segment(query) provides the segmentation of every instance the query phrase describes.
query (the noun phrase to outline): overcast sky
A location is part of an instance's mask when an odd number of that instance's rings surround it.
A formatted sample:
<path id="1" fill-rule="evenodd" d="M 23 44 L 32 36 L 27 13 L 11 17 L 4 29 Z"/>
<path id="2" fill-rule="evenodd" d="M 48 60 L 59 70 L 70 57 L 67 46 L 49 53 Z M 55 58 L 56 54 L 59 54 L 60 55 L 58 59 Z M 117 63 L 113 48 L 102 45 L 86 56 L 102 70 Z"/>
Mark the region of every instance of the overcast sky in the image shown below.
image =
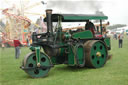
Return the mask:
<path id="1" fill-rule="evenodd" d="M 32 4 L 33 6 L 33 7 L 30 8 L 26 10 L 26 9 L 23 10 L 26 12 L 33 13 L 33 15 L 31 14 L 25 14 L 25 16 L 26 16 L 32 20 L 34 23 L 35 21 L 39 16 L 40 15 L 34 15 L 34 13 L 43 14 L 45 14 L 45 10 L 46 8 L 50 8 L 54 10 L 53 11 L 55 14 L 56 12 L 59 13 L 67 13 L 84 14 L 94 14 L 96 10 L 101 11 L 106 15 L 107 15 L 109 19 L 107 20 L 111 23 L 109 24 L 127 24 L 128 26 L 128 0 L 57 0 L 59 1 L 55 0 L 45 0 L 43 1 L 48 4 L 43 5 L 43 4 L 34 5 L 33 4 L 39 3 L 41 1 L 43 0 L 0 0 L 0 9 L 8 8 L 13 6 L 14 3 L 18 9 L 21 8 L 21 3 L 23 8 L 30 7 Z M 3 17 L 5 16 L 0 13 L 0 16 Z"/>

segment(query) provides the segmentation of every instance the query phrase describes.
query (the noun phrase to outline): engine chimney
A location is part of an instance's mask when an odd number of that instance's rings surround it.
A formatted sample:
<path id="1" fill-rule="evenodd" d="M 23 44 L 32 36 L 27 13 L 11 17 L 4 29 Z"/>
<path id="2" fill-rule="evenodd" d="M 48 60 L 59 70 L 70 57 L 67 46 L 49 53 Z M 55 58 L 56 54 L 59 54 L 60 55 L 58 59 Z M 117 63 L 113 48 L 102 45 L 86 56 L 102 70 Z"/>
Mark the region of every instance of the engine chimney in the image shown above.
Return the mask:
<path id="1" fill-rule="evenodd" d="M 52 23 L 51 17 L 52 13 L 52 9 L 47 9 L 46 11 L 47 23 L 47 33 L 53 34 Z"/>

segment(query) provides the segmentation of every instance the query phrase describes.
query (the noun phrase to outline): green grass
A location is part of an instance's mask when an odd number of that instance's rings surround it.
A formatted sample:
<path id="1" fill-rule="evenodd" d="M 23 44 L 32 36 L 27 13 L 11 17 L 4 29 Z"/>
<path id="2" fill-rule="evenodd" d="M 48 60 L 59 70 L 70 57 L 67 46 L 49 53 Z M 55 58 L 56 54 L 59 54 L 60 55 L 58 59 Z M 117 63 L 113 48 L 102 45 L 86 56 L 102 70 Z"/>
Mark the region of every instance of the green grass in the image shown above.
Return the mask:
<path id="1" fill-rule="evenodd" d="M 0 49 L 0 85 L 128 85 L 128 38 L 125 37 L 124 41 L 123 48 L 118 49 L 118 41 L 116 40 L 112 40 L 111 44 L 112 46 L 112 50 L 109 52 L 113 55 L 112 59 L 107 62 L 103 68 L 95 69 L 84 68 L 80 69 L 74 68 L 69 68 L 68 66 L 64 65 L 57 65 L 50 70 L 47 77 L 34 79 L 28 76 L 24 71 L 19 68 L 25 55 L 31 51 L 27 48 L 22 48 L 22 53 L 20 57 L 20 59 L 15 59 L 14 54 L 14 48 L 5 48 L 4 50 Z"/>

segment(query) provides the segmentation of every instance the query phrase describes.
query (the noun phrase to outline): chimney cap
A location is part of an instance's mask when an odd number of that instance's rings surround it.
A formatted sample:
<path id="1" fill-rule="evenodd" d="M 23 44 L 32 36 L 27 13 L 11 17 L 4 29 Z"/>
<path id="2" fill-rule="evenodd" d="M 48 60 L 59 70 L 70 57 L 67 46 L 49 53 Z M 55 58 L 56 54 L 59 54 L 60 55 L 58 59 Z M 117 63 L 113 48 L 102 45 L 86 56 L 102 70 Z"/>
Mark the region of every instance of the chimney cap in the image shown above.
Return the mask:
<path id="1" fill-rule="evenodd" d="M 52 9 L 46 9 L 46 13 L 52 13 Z"/>

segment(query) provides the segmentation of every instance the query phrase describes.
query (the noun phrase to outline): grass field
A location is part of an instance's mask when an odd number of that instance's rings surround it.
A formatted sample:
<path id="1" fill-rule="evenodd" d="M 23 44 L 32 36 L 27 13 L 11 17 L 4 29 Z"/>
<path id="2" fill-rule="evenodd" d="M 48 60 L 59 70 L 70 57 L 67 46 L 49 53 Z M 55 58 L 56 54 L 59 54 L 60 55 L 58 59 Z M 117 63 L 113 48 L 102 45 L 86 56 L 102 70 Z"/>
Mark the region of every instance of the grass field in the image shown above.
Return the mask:
<path id="1" fill-rule="evenodd" d="M 80 69 L 74 68 L 70 68 L 65 65 L 57 65 L 53 68 L 52 68 L 48 74 L 48 76 L 44 78 L 40 78 L 34 79 L 28 76 L 24 71 L 19 68 L 24 57 L 30 50 L 27 48 L 23 48 L 21 49 L 22 53 L 19 59 L 16 60 L 14 57 L 14 48 L 5 48 L 3 51 L 0 47 L 0 85 L 128 85 L 128 38 L 125 37 L 123 45 L 123 48 L 118 49 L 118 41 L 116 40 L 111 40 L 112 50 L 109 52 L 113 55 L 112 59 L 107 62 L 103 68 L 95 69 L 84 68 Z"/>

